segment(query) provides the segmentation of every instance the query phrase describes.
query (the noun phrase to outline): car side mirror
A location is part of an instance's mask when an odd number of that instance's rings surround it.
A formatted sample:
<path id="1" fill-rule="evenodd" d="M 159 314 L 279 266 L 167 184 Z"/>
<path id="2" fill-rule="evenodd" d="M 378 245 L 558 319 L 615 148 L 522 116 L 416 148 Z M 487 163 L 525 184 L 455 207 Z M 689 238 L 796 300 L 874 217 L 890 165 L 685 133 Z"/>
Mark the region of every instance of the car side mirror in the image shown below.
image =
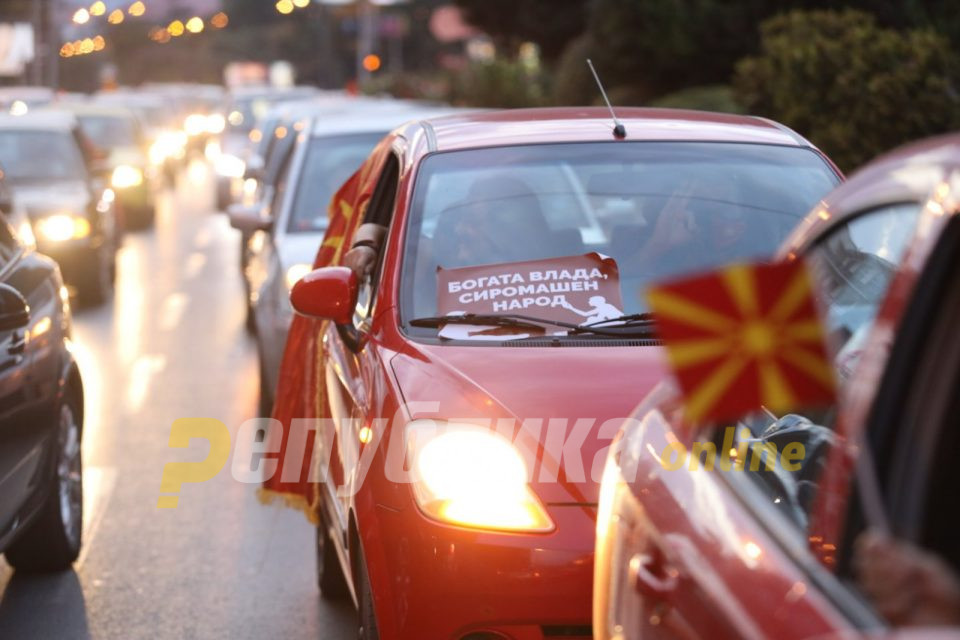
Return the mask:
<path id="1" fill-rule="evenodd" d="M 351 322 L 358 297 L 358 283 L 355 273 L 347 267 L 326 267 L 312 271 L 294 284 L 290 296 L 292 306 L 300 314 L 311 318 L 330 319 L 339 325 L 345 325 Z"/>
<path id="2" fill-rule="evenodd" d="M 19 291 L 7 284 L 0 283 L 0 331 L 10 331 L 24 328 L 29 324 L 30 316 L 30 310 L 25 299 Z"/>
<path id="3" fill-rule="evenodd" d="M 257 231 L 268 231 L 272 229 L 273 223 L 273 219 L 268 217 L 263 217 L 258 208 L 242 204 L 233 204 L 228 207 L 227 211 L 231 226 L 241 231 L 246 234 L 252 234 Z"/>

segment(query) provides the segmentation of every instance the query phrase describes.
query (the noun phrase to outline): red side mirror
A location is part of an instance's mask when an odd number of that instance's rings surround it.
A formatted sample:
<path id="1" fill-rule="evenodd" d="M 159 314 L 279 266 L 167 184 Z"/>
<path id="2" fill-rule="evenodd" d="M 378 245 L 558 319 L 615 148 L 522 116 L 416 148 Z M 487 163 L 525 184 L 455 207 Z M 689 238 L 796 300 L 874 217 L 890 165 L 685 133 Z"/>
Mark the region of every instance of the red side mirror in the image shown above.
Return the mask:
<path id="1" fill-rule="evenodd" d="M 325 267 L 311 272 L 293 285 L 290 297 L 292 306 L 300 314 L 309 317 L 333 320 L 336 324 L 350 324 L 358 296 L 358 285 L 356 276 L 351 269 L 344 267 Z"/>

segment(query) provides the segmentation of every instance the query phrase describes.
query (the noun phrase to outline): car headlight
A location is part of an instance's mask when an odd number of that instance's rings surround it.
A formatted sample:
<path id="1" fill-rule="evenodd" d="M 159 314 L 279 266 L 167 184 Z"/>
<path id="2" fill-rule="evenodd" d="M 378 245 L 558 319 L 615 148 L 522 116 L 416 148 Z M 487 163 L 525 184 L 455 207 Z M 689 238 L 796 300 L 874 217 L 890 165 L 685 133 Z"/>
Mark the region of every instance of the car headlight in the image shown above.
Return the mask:
<path id="1" fill-rule="evenodd" d="M 425 515 L 441 522 L 468 527 L 509 531 L 540 532 L 552 531 L 555 526 L 528 484 L 526 463 L 518 450 L 506 439 L 487 429 L 471 425 L 415 420 L 406 427 L 408 461 L 412 464 L 414 496 Z"/>
<path id="2" fill-rule="evenodd" d="M 215 159 L 215 170 L 220 176 L 234 178 L 242 178 L 245 171 L 245 164 L 243 160 L 231 154 L 226 153 L 222 153 Z"/>
<path id="3" fill-rule="evenodd" d="M 66 214 L 55 214 L 37 220 L 34 225 L 34 232 L 37 237 L 52 242 L 60 242 L 87 237 L 90 233 L 91 229 L 89 221 L 84 218 L 77 217 Z"/>
<path id="4" fill-rule="evenodd" d="M 113 187 L 121 189 L 134 187 L 142 184 L 144 179 L 144 174 L 142 170 L 136 167 L 125 165 L 119 165 L 114 170 L 112 174 L 111 183 Z"/>
<path id="5" fill-rule="evenodd" d="M 151 146 L 149 152 L 151 162 L 155 165 L 159 165 L 169 158 L 179 158 L 183 156 L 184 150 L 186 143 L 186 135 L 182 132 L 165 131 L 159 134 L 154 142 Z"/>
<path id="6" fill-rule="evenodd" d="M 29 220 L 23 220 L 17 225 L 16 232 L 18 237 L 23 244 L 29 247 L 35 247 L 36 241 L 32 226 Z"/>
<path id="7" fill-rule="evenodd" d="M 286 270 L 286 282 L 288 290 L 292 290 L 293 286 L 306 275 L 312 271 L 312 265 L 304 263 L 299 263 L 293 265 Z"/>
<path id="8" fill-rule="evenodd" d="M 191 114 L 185 119 L 184 126 L 184 131 L 191 137 L 199 136 L 207 131 L 207 118 L 204 114 L 196 113 L 195 114 Z"/>
<path id="9" fill-rule="evenodd" d="M 207 133 L 215 135 L 222 133 L 224 131 L 226 124 L 226 119 L 222 114 L 215 113 L 206 117 L 206 129 Z"/>

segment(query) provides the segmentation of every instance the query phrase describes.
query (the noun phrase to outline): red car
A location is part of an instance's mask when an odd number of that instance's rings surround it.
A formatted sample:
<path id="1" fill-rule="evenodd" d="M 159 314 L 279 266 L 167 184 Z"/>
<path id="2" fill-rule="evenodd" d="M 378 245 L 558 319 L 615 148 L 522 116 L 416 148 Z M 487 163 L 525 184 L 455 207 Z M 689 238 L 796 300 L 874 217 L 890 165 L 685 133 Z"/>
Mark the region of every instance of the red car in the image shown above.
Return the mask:
<path id="1" fill-rule="evenodd" d="M 411 124 L 390 134 L 334 200 L 331 225 L 315 270 L 296 285 L 290 298 L 299 314 L 288 341 L 274 417 L 287 427 L 293 418 L 326 419 L 317 430 L 309 479 L 278 472 L 267 488 L 301 494 L 318 520 L 318 572 L 323 595 L 350 593 L 357 604 L 363 638 L 537 639 L 590 637 L 595 520 L 600 477 L 609 442 L 637 402 L 666 375 L 641 294 L 647 281 L 773 252 L 809 208 L 840 181 L 838 172 L 822 154 L 793 132 L 767 120 L 682 111 L 625 109 L 619 114 L 627 136 L 617 136 L 608 111 L 593 108 L 507 111 L 439 118 Z M 353 258 L 369 249 L 374 254 L 370 279 Z M 285 460 L 304 441 L 289 435 L 282 444 Z"/>
<path id="2" fill-rule="evenodd" d="M 866 529 L 884 530 L 912 558 L 923 557 L 945 577 L 941 583 L 960 585 L 960 547 L 956 497 L 960 491 L 957 386 L 960 379 L 960 286 L 960 135 L 910 145 L 872 162 L 819 203 L 787 241 L 779 257 L 789 260 L 803 254 L 810 265 L 822 306 L 839 385 L 837 404 L 829 409 L 779 416 L 766 412 L 741 418 L 732 442 L 723 442 L 725 430 L 684 426 L 677 389 L 667 382 L 645 398 L 611 449 L 604 476 L 598 530 L 594 600 L 594 638 L 729 638 L 892 637 L 892 627 L 960 623 L 960 586 L 951 622 L 926 613 L 934 598 L 917 595 L 906 611 L 895 612 L 874 590 L 878 579 L 889 597 L 902 597 L 925 584 L 920 575 L 900 583 L 875 556 L 860 556 Z M 777 458 L 776 464 L 708 469 L 692 462 L 669 472 L 658 457 L 673 442 L 692 452 L 695 440 L 735 452 L 747 441 L 780 448 L 793 441 L 804 445 L 804 458 L 795 466 Z M 898 638 L 929 638 L 934 632 L 922 629 L 899 633 Z"/>

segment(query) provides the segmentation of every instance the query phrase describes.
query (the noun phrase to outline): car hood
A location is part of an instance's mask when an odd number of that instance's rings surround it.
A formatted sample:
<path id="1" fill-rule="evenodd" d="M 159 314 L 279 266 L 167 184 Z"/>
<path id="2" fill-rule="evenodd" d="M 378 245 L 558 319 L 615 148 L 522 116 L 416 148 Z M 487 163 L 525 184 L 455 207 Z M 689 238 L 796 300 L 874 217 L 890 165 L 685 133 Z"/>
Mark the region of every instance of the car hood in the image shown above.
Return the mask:
<path id="1" fill-rule="evenodd" d="M 91 195 L 87 183 L 80 180 L 70 180 L 66 181 L 49 181 L 14 184 L 14 196 L 18 205 L 23 207 L 32 215 L 38 215 L 56 212 L 61 210 L 74 213 L 84 213 L 91 202 Z"/>
<path id="2" fill-rule="evenodd" d="M 522 429 L 515 442 L 529 461 L 536 458 L 532 485 L 542 500 L 550 504 L 597 504 L 600 480 L 609 444 L 641 399 L 667 374 L 667 362 L 662 348 L 647 346 L 585 346 L 551 347 L 415 345 L 415 351 L 396 355 L 390 362 L 412 417 L 455 420 L 514 419 L 518 425 L 527 420 L 543 419 L 542 430 Z M 412 403 L 440 402 L 437 409 L 418 410 Z M 564 460 L 558 473 L 558 459 Z"/>

